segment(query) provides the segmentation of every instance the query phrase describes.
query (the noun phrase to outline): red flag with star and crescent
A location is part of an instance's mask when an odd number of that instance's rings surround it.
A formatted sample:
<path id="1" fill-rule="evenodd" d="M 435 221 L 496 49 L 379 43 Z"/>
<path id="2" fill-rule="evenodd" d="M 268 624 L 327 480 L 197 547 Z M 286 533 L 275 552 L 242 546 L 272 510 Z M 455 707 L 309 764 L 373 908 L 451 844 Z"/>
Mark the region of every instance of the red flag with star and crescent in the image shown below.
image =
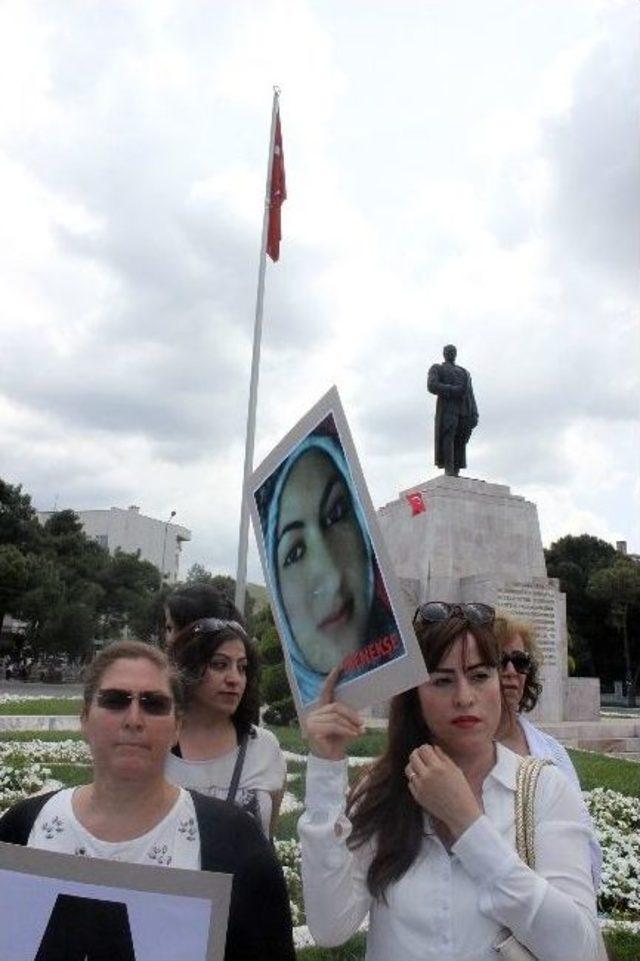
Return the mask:
<path id="1" fill-rule="evenodd" d="M 281 236 L 281 206 L 286 198 L 286 185 L 280 119 L 279 111 L 277 112 L 272 163 L 267 242 L 265 251 L 274 262 L 278 261 Z"/>

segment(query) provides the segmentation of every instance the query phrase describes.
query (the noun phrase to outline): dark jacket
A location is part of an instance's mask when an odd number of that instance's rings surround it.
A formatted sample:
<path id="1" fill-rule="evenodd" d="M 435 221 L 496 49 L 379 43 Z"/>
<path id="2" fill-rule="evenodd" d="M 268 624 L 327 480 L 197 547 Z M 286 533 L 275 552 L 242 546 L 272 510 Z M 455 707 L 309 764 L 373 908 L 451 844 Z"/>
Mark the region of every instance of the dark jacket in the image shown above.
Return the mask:
<path id="1" fill-rule="evenodd" d="M 271 846 L 254 820 L 234 805 L 190 791 L 194 803 L 200 835 L 202 870 L 233 874 L 233 880 L 224 961 L 295 961 L 288 893 L 281 868 Z M 55 791 L 26 799 L 10 808 L 0 819 L 0 841 L 26 846 L 31 829 L 41 809 Z"/>

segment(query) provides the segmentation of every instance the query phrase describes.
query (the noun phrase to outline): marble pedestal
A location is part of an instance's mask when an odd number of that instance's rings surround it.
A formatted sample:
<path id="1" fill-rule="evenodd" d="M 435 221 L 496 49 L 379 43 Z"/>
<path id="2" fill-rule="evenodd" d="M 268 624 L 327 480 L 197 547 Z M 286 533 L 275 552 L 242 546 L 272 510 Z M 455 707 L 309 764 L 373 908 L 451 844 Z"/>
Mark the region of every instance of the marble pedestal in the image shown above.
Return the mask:
<path id="1" fill-rule="evenodd" d="M 568 679 L 567 658 L 566 602 L 556 579 L 547 578 L 536 505 L 512 493 L 508 487 L 469 478 L 440 475 L 401 493 L 398 499 L 378 509 L 378 520 L 408 605 L 412 608 L 426 600 L 483 601 L 533 622 L 544 653 L 542 673 L 543 693 L 531 718 L 556 722 L 570 719 L 571 705 L 579 705 L 581 718 L 586 720 L 599 718 L 599 681 L 592 679 Z M 425 508 L 424 512 L 415 514 L 407 495 L 421 493 Z"/>

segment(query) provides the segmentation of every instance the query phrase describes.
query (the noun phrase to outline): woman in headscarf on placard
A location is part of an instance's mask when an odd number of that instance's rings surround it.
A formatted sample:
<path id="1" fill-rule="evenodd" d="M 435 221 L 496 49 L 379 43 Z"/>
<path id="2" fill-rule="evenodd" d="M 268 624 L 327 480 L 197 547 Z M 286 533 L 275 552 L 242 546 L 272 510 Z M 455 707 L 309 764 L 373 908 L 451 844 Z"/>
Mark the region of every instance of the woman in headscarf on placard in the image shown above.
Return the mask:
<path id="1" fill-rule="evenodd" d="M 317 699 L 327 674 L 338 665 L 343 665 L 342 680 L 348 681 L 391 660 L 403 652 L 385 589 L 372 548 L 364 513 L 340 441 L 330 427 L 321 425 L 295 448 L 257 494 L 265 541 L 271 590 L 280 614 L 279 618 L 302 702 L 305 706 Z"/>

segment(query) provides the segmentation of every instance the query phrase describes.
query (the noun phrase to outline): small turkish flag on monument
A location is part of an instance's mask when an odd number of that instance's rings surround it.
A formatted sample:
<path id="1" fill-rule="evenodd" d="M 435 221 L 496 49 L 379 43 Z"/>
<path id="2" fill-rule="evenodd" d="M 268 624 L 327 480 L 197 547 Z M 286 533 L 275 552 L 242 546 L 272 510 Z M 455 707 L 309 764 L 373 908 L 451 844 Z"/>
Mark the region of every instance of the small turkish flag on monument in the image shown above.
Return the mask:
<path id="1" fill-rule="evenodd" d="M 412 510 L 412 516 L 415 516 L 426 511 L 426 507 L 422 493 L 418 491 L 406 495 L 407 500 Z"/>
<path id="2" fill-rule="evenodd" d="M 279 110 L 277 112 L 272 163 L 269 208 L 268 233 L 266 247 L 266 252 L 275 263 L 279 258 L 279 249 L 281 237 L 281 206 L 286 198 L 286 185 Z"/>

